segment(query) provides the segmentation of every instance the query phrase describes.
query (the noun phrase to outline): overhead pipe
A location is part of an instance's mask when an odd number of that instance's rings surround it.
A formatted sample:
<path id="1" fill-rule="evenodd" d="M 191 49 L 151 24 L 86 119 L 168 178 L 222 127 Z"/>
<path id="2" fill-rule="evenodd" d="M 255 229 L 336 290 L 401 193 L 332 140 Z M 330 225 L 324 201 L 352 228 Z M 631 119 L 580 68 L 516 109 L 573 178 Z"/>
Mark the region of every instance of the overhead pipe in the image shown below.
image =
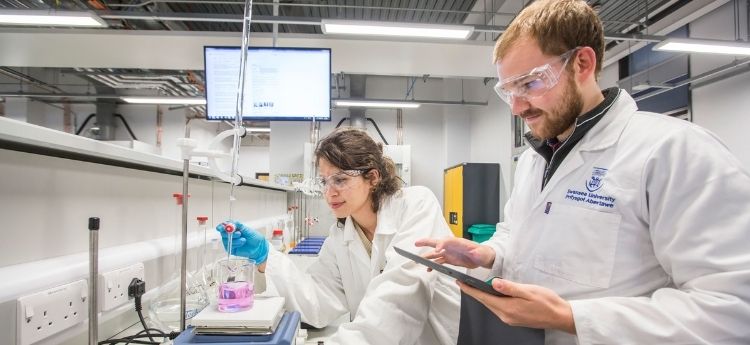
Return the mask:
<path id="1" fill-rule="evenodd" d="M 163 112 L 162 107 L 157 105 L 156 118 L 156 146 L 160 149 L 162 145 L 163 127 Z"/>
<path id="2" fill-rule="evenodd" d="M 55 86 L 44 82 L 35 78 L 12 69 L 7 67 L 0 67 L 0 74 L 2 74 L 15 79 L 21 81 L 25 82 L 49 92 L 56 93 L 62 93 L 63 91 Z"/>
<path id="3" fill-rule="evenodd" d="M 486 15 L 503 16 L 513 18 L 519 14 L 515 12 L 502 12 L 498 11 L 492 12 L 483 11 L 461 10 L 418 8 L 410 8 L 383 6 L 351 5 L 345 4 L 303 3 L 297 3 L 291 2 L 289 3 L 279 3 L 278 6 L 291 7 L 330 8 L 355 9 L 389 11 L 405 11 L 443 13 L 447 14 Z M 163 3 L 205 4 L 205 0 L 150 0 L 137 4 L 107 4 L 111 8 L 138 8 L 146 6 L 150 4 Z M 212 1 L 211 4 L 242 5 L 243 1 Z M 604 23 L 631 24 L 636 25 L 641 24 L 637 22 L 617 20 L 603 20 Z M 275 6 L 278 0 L 271 2 L 254 2 L 253 5 L 266 6 Z"/>
<path id="4" fill-rule="evenodd" d="M 457 105 L 480 106 L 487 106 L 489 102 L 459 101 L 433 100 L 409 99 L 408 102 L 424 104 L 433 105 Z M 331 101 L 366 101 L 389 102 L 397 102 L 395 103 L 406 102 L 402 99 L 380 99 L 358 98 L 335 98 Z"/>
<path id="5" fill-rule="evenodd" d="M 397 139 L 396 144 L 399 145 L 403 145 L 403 109 L 399 108 L 397 109 L 396 110 L 396 119 Z"/>
<path id="6" fill-rule="evenodd" d="M 483 15 L 487 13 L 483 11 L 449 10 L 445 9 L 409 8 L 378 6 L 335 4 L 298 3 L 280 3 L 279 6 L 292 7 L 314 7 L 337 8 L 365 9 L 372 10 L 382 10 L 428 12 L 462 14 L 479 14 Z M 137 4 L 107 4 L 111 8 L 138 8 L 157 3 L 185 3 L 206 4 L 205 0 L 201 1 L 197 0 L 151 0 Z M 211 4 L 242 5 L 245 3 L 241 1 L 211 1 Z M 254 0 L 253 5 L 274 6 L 274 2 L 255 2 Z M 495 14 L 514 17 L 518 14 L 517 13 L 507 12 L 498 12 Z"/>
<path id="7" fill-rule="evenodd" d="M 73 133 L 75 129 L 75 119 L 74 112 L 72 112 L 71 106 L 69 102 L 63 103 L 63 131 L 67 133 Z"/>
<path id="8" fill-rule="evenodd" d="M 71 100 L 80 99 L 119 99 L 122 95 L 112 94 L 80 94 L 68 93 L 62 94 L 32 93 L 22 92 L 20 93 L 0 93 L 0 97 L 18 97 L 41 98 L 63 98 Z M 412 102 L 431 105 L 455 105 L 478 106 L 487 106 L 489 102 L 457 101 L 415 99 L 410 101 Z M 403 102 L 403 99 L 375 99 L 353 98 L 332 98 L 332 101 L 343 100 L 373 101 L 394 102 Z M 170 110 L 178 109 L 183 107 L 177 107 L 175 108 L 170 108 Z M 63 102 L 66 100 L 62 100 L 59 102 Z"/>
<path id="9" fill-rule="evenodd" d="M 726 73 L 734 69 L 750 63 L 750 58 L 746 58 L 741 60 L 736 60 L 728 64 L 724 65 L 677 83 L 673 85 L 669 85 L 665 88 L 660 89 L 642 96 L 635 98 L 636 101 L 640 101 L 669 91 L 676 88 L 708 79 L 707 81 L 698 86 L 707 85 L 714 78 L 718 78 L 721 74 Z"/>
<path id="10" fill-rule="evenodd" d="M 171 88 L 177 90 L 179 93 L 171 93 L 175 95 L 188 96 L 204 93 L 196 85 L 190 84 L 185 84 L 180 78 L 173 76 L 135 76 L 116 74 L 106 74 L 88 69 L 84 69 L 88 72 L 80 73 L 86 76 L 100 82 L 110 87 L 118 89 L 133 88 L 146 88 L 159 90 L 167 92 Z M 76 69 L 78 72 L 83 69 Z"/>
<path id="11" fill-rule="evenodd" d="M 40 98 L 63 98 L 76 99 L 85 98 L 90 99 L 107 98 L 118 99 L 122 96 L 114 94 L 84 94 L 64 93 L 60 94 L 46 93 L 20 92 L 15 93 L 9 92 L 0 93 L 0 97 L 17 97 Z"/>
<path id="12" fill-rule="evenodd" d="M 349 74 L 350 88 L 350 97 L 355 98 L 365 98 L 366 82 L 366 76 L 364 75 Z M 352 107 L 348 109 L 349 111 L 349 118 L 350 126 L 352 127 L 364 129 L 366 128 L 366 119 L 365 108 L 361 107 Z"/>
<path id="13" fill-rule="evenodd" d="M 278 31 L 278 23 L 273 23 L 272 26 L 272 47 L 276 47 L 277 45 Z M 279 14 L 279 0 L 273 0 L 273 8 L 272 12 L 273 16 L 278 16 Z"/>

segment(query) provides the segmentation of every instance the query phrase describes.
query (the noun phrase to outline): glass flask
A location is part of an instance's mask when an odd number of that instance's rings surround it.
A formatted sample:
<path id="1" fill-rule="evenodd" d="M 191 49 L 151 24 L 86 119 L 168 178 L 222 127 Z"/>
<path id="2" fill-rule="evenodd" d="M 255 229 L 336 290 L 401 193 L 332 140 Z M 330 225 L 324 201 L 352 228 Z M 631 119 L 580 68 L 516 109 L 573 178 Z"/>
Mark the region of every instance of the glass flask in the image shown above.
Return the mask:
<path id="1" fill-rule="evenodd" d="M 230 259 L 225 259 L 218 261 L 216 269 L 219 284 L 218 291 L 218 310 L 222 312 L 237 312 L 247 310 L 252 308 L 254 301 L 254 281 L 255 261 L 245 258 L 234 257 Z"/>
<path id="2" fill-rule="evenodd" d="M 203 234 L 203 239 L 201 249 L 202 254 L 197 256 L 198 258 L 197 267 L 198 275 L 201 279 L 204 286 L 209 287 L 215 284 L 212 268 L 213 264 L 211 257 L 211 249 L 209 245 L 208 236 L 207 216 L 198 216 L 197 218 L 199 235 Z"/>
<path id="3" fill-rule="evenodd" d="M 180 279 L 181 265 L 180 261 L 181 249 L 181 210 L 183 199 L 182 194 L 176 193 L 172 195 L 175 199 L 175 213 L 179 220 L 176 224 L 174 238 L 174 265 L 167 283 L 163 285 L 159 288 L 160 293 L 151 303 L 149 309 L 149 315 L 159 328 L 163 330 L 180 331 L 180 297 L 181 292 L 180 285 Z M 185 319 L 189 320 L 209 304 L 207 293 L 201 277 L 188 269 L 186 279 L 186 298 Z M 193 255 L 197 255 L 200 251 L 194 250 L 192 254 L 188 251 L 188 256 Z M 188 261 L 198 262 L 198 259 L 192 260 L 188 257 Z"/>

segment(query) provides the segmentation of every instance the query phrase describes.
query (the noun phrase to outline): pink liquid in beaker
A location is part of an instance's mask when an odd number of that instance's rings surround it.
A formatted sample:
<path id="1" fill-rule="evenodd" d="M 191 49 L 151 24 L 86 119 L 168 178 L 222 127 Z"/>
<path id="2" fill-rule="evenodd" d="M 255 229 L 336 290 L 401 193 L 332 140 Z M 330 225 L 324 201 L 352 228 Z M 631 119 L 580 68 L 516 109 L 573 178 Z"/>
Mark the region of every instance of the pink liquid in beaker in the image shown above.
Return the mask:
<path id="1" fill-rule="evenodd" d="M 218 310 L 222 312 L 237 312 L 247 310 L 252 308 L 254 300 L 254 288 L 251 282 L 227 282 L 225 283 L 221 283 L 219 287 L 218 306 Z"/>

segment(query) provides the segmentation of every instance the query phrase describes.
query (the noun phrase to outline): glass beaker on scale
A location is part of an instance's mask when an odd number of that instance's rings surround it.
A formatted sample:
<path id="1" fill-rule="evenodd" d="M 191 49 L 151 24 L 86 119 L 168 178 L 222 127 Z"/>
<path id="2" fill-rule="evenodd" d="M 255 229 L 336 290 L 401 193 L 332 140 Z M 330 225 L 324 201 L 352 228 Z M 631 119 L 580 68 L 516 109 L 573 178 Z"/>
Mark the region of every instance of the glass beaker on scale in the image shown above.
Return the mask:
<path id="1" fill-rule="evenodd" d="M 255 268 L 255 261 L 245 258 L 231 257 L 233 258 L 223 259 L 218 262 L 216 267 L 218 280 L 219 284 L 217 305 L 219 312 L 237 312 L 247 310 L 252 308 L 254 301 L 254 280 L 253 276 Z"/>

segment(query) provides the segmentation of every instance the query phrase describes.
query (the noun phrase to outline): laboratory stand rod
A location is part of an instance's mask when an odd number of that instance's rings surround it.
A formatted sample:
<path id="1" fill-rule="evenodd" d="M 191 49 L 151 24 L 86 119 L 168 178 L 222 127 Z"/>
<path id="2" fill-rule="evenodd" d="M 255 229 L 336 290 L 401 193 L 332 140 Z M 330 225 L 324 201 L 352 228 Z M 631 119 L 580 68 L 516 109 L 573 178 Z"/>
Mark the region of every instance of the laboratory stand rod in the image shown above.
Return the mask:
<path id="1" fill-rule="evenodd" d="M 88 304 L 89 318 L 88 341 L 88 345 L 98 345 L 98 316 L 97 312 L 98 306 L 97 290 L 98 286 L 98 233 L 100 222 L 98 217 L 91 217 L 88 224 L 89 232 L 89 277 Z"/>

